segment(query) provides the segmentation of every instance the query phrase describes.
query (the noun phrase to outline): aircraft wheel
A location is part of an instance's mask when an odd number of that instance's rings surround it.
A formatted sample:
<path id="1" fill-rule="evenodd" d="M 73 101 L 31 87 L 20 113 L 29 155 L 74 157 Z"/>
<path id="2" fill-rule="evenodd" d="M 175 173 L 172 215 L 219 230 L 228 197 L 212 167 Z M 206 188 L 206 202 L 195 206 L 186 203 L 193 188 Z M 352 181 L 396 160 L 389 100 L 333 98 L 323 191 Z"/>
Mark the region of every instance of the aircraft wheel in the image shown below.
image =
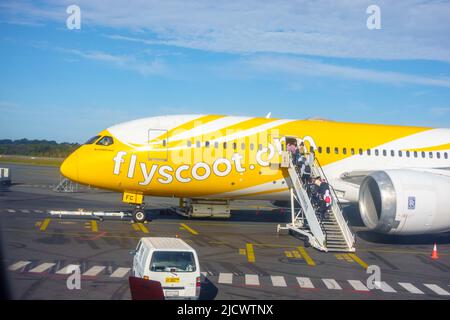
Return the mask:
<path id="1" fill-rule="evenodd" d="M 136 223 L 137 222 L 141 223 L 146 221 L 146 215 L 144 210 L 140 209 L 137 209 L 133 211 L 133 219 Z"/>

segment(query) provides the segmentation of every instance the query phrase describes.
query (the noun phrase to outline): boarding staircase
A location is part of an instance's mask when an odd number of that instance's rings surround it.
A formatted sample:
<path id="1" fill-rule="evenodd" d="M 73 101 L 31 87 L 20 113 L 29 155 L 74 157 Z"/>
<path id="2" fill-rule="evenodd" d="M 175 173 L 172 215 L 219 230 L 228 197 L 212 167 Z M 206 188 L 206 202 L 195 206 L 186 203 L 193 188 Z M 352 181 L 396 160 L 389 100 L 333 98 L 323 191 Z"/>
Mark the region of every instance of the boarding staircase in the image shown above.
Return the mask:
<path id="1" fill-rule="evenodd" d="M 332 204 L 324 219 L 321 221 L 316 213 L 316 209 L 313 204 L 304 184 L 303 184 L 299 170 L 292 160 L 290 153 L 286 152 L 282 157 L 286 160 L 281 162 L 281 167 L 287 169 L 291 182 L 290 188 L 291 200 L 291 222 L 284 226 L 278 225 L 277 231 L 284 230 L 288 230 L 290 233 L 299 234 L 307 238 L 310 245 L 317 249 L 322 251 L 351 252 L 355 252 L 355 238 L 347 222 L 344 217 L 336 193 L 330 184 L 330 191 L 332 199 Z M 311 171 L 312 177 L 320 177 L 328 181 L 317 159 L 311 154 L 307 155 Z"/>

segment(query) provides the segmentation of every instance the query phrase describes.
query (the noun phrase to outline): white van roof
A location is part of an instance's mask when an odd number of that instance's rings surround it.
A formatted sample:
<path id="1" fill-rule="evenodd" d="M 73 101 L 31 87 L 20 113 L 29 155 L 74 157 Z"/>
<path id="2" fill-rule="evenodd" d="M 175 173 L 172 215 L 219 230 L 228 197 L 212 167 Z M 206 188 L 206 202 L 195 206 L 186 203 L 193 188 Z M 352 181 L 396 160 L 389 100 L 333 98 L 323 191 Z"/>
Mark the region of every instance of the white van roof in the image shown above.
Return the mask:
<path id="1" fill-rule="evenodd" d="M 190 250 L 194 250 L 194 249 L 181 239 L 177 238 L 165 237 L 145 237 L 140 239 L 145 246 L 155 249 L 172 250 L 184 250 L 182 251 Z"/>

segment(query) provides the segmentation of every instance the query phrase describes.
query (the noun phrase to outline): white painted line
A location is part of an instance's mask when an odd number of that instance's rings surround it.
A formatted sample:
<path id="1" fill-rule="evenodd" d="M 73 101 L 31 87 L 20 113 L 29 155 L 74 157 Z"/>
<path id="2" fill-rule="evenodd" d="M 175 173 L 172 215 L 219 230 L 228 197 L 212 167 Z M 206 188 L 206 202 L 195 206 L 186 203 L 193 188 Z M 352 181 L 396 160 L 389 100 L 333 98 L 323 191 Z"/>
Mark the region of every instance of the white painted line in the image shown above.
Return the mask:
<path id="1" fill-rule="evenodd" d="M 425 293 L 410 283 L 398 283 L 398 284 L 411 293 L 416 294 L 423 294 Z"/>
<path id="2" fill-rule="evenodd" d="M 232 284 L 233 282 L 233 274 L 231 273 L 220 273 L 219 276 L 218 283 L 225 284 Z"/>
<path id="3" fill-rule="evenodd" d="M 70 264 L 56 272 L 56 274 L 62 274 L 66 275 L 67 274 L 71 274 L 73 273 L 75 269 L 80 268 L 80 265 L 79 265 Z"/>
<path id="4" fill-rule="evenodd" d="M 26 266 L 32 262 L 29 261 L 20 261 L 16 263 L 10 266 L 9 266 L 8 270 L 11 271 L 16 271 Z"/>
<path id="5" fill-rule="evenodd" d="M 322 279 L 322 280 L 328 289 L 333 290 L 342 290 L 341 286 L 335 281 L 337 280 L 331 279 Z"/>
<path id="6" fill-rule="evenodd" d="M 287 287 L 287 285 L 284 277 L 282 276 L 271 276 L 271 280 L 274 287 Z"/>
<path id="7" fill-rule="evenodd" d="M 259 276 L 257 275 L 249 274 L 245 274 L 245 283 L 246 285 L 250 285 L 259 286 L 260 284 L 259 280 Z"/>
<path id="8" fill-rule="evenodd" d="M 21 209 L 20 211 L 23 213 L 30 213 L 30 211 L 26 209 Z"/>
<path id="9" fill-rule="evenodd" d="M 56 264 L 54 263 L 44 263 L 28 271 L 31 273 L 41 273 L 51 268 Z"/>
<path id="10" fill-rule="evenodd" d="M 17 211 L 13 209 L 8 209 L 6 210 L 10 213 L 14 213 Z"/>
<path id="11" fill-rule="evenodd" d="M 110 277 L 114 277 L 119 278 L 124 277 L 130 270 L 130 268 L 117 268 L 116 271 L 113 272 L 110 276 Z"/>
<path id="12" fill-rule="evenodd" d="M 361 281 L 357 280 L 348 280 L 348 281 L 353 288 L 357 291 L 370 291 Z"/>
<path id="13" fill-rule="evenodd" d="M 43 213 L 43 211 L 41 210 L 34 210 L 35 213 Z"/>
<path id="14" fill-rule="evenodd" d="M 105 266 L 94 266 L 92 267 L 84 273 L 83 272 L 83 276 L 96 276 L 106 268 Z"/>
<path id="15" fill-rule="evenodd" d="M 424 286 L 425 286 L 439 295 L 442 295 L 449 296 L 450 294 L 449 292 L 443 289 L 437 285 L 433 284 L 424 284 Z"/>
<path id="16" fill-rule="evenodd" d="M 310 278 L 304 277 L 298 277 L 296 278 L 298 282 L 298 283 L 301 288 L 313 289 L 314 287 L 313 283 L 311 282 Z"/>
<path id="17" fill-rule="evenodd" d="M 383 281 L 379 284 L 381 285 L 380 289 L 384 292 L 391 293 L 396 293 L 397 291 L 387 284 L 387 283 Z"/>

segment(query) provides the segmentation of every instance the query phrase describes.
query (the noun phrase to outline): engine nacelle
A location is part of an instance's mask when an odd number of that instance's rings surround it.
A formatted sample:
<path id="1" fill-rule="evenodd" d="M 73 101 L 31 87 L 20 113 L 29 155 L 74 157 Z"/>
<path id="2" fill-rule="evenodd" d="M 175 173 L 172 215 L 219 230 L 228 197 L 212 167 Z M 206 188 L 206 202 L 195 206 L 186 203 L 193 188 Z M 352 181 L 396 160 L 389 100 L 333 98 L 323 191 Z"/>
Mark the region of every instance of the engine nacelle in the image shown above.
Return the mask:
<path id="1" fill-rule="evenodd" d="M 360 187 L 359 198 L 359 207 L 362 219 L 367 228 L 377 232 L 389 234 L 402 234 L 407 235 L 446 232 L 450 230 L 450 178 L 445 176 L 430 173 L 411 170 L 387 170 L 373 172 L 364 179 Z"/>

